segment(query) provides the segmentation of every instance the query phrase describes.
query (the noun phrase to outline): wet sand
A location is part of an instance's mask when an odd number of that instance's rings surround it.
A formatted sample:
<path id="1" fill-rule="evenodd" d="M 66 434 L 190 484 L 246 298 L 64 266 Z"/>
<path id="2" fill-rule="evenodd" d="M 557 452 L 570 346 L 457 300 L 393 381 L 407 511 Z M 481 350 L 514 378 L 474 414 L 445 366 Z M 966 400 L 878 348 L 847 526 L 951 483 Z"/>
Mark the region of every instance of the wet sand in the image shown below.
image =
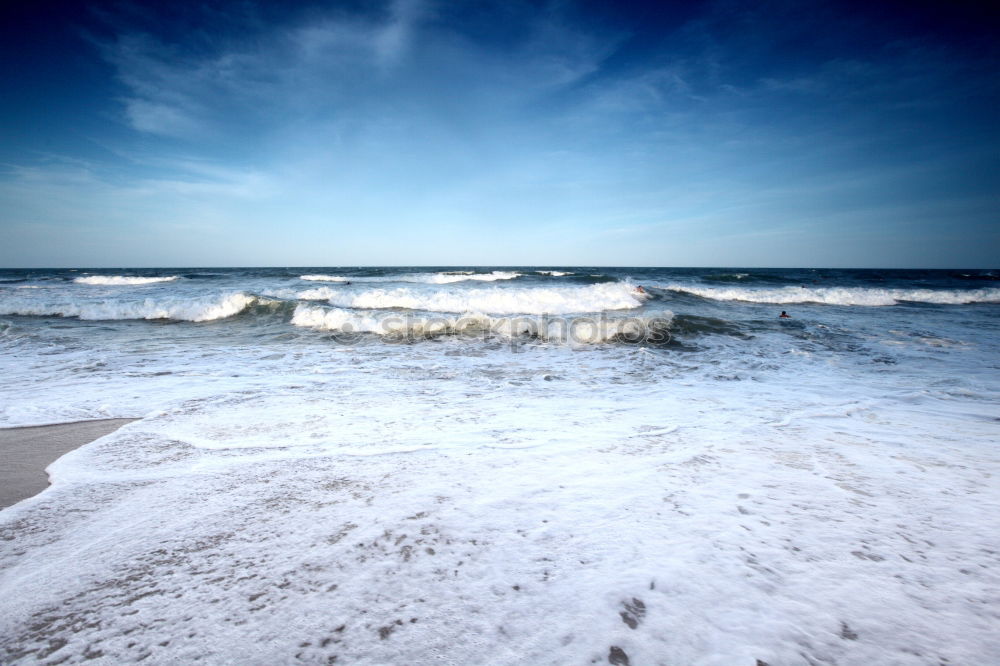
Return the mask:
<path id="1" fill-rule="evenodd" d="M 104 436 L 137 419 L 106 419 L 47 425 L 0 429 L 0 509 L 8 507 L 45 489 L 49 485 L 45 468 L 64 454 L 78 447 Z"/>

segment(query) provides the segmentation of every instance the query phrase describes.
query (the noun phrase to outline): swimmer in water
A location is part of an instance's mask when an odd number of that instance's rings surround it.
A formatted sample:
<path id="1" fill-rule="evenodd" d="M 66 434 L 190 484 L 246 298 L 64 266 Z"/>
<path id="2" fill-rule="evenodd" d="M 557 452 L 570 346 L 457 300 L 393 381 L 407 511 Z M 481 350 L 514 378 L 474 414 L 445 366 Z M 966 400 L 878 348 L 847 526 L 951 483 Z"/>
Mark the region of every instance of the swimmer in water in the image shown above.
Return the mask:
<path id="1" fill-rule="evenodd" d="M 646 292 L 642 286 L 637 286 L 635 290 L 639 293 L 645 294 Z"/>
<path id="2" fill-rule="evenodd" d="M 786 311 L 782 311 L 780 315 L 779 314 L 779 318 L 791 318 L 790 315 L 788 315 Z"/>

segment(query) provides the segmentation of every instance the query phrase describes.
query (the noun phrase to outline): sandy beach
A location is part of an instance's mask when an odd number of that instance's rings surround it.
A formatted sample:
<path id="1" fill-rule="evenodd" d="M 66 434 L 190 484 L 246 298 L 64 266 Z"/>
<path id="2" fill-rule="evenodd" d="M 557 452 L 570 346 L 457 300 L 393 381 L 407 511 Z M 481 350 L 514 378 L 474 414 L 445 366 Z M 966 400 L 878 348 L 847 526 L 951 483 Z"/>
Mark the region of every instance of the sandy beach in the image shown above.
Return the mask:
<path id="1" fill-rule="evenodd" d="M 136 419 L 106 419 L 46 425 L 0 429 L 0 459 L 4 463 L 0 468 L 0 510 L 43 491 L 49 484 L 45 470 L 50 464 L 71 450 L 111 433 Z"/>

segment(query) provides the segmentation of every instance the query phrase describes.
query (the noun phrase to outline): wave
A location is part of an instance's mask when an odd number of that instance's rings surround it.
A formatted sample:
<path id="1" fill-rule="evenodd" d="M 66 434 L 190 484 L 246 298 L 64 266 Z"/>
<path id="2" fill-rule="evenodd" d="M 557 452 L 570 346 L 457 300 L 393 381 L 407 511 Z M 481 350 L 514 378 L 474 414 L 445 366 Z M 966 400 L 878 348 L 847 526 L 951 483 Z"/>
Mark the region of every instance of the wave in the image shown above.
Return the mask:
<path id="1" fill-rule="evenodd" d="M 953 274 L 952 276 L 958 279 L 963 280 L 998 281 L 1000 281 L 1000 276 L 998 276 L 992 272 L 986 272 L 984 273 L 961 273 Z"/>
<path id="2" fill-rule="evenodd" d="M 656 317 L 630 318 L 582 317 L 548 319 L 544 316 L 493 317 L 482 314 L 423 316 L 395 313 L 359 313 L 343 309 L 300 304 L 296 309 L 291 321 L 293 325 L 348 335 L 371 334 L 389 338 L 428 338 L 446 336 L 518 338 L 527 337 L 553 342 L 588 344 L 611 342 L 669 342 L 669 329 L 673 314 L 665 311 Z"/>
<path id="3" fill-rule="evenodd" d="M 40 303 L 34 300 L 18 299 L 0 299 L 0 315 L 24 315 L 73 317 L 85 320 L 98 320 L 165 319 L 181 321 L 202 322 L 227 318 L 240 313 L 258 301 L 256 296 L 242 292 L 238 292 L 215 298 L 209 297 L 197 299 L 168 298 L 156 299 L 149 298 L 135 301 L 103 301 L 56 303 Z"/>
<path id="4" fill-rule="evenodd" d="M 317 287 L 317 288 L 301 291 L 281 290 L 264 292 L 266 295 L 281 298 L 287 298 L 303 300 L 327 301 L 332 298 L 338 292 L 328 287 Z"/>
<path id="5" fill-rule="evenodd" d="M 720 272 L 700 276 L 700 281 L 711 284 L 716 283 L 758 284 L 776 286 L 783 285 L 791 285 L 800 286 L 803 281 L 784 274 L 758 271 L 749 272 Z"/>
<path id="6" fill-rule="evenodd" d="M 465 272 L 450 272 L 438 273 L 427 276 L 421 276 L 415 281 L 419 281 L 434 284 L 444 284 L 463 281 L 487 281 L 510 280 L 521 276 L 521 273 L 504 271 L 491 271 L 493 272 L 483 274 L 475 273 L 470 274 Z"/>
<path id="7" fill-rule="evenodd" d="M 405 274 L 374 277 L 354 277 L 335 275 L 315 274 L 299 276 L 301 280 L 326 282 L 349 283 L 353 282 L 365 283 L 405 282 L 431 284 L 447 284 L 466 281 L 487 281 L 510 280 L 522 276 L 521 272 L 493 271 L 489 273 L 476 273 L 472 271 L 452 271 L 450 272 Z"/>
<path id="8" fill-rule="evenodd" d="M 100 275 L 74 278 L 73 282 L 81 284 L 98 285 L 140 285 L 164 282 L 169 282 L 177 280 L 179 276 L 153 277 L 125 276 L 105 276 Z"/>
<path id="9" fill-rule="evenodd" d="M 620 281 L 618 277 L 602 274 L 582 274 L 575 273 L 565 276 L 563 283 L 591 284 L 616 283 Z"/>
<path id="10" fill-rule="evenodd" d="M 687 314 L 674 317 L 672 323 L 672 332 L 676 335 L 686 336 L 719 335 L 747 339 L 752 336 L 741 328 L 738 322 L 711 317 Z"/>
<path id="11" fill-rule="evenodd" d="M 313 281 L 338 282 L 349 282 L 352 278 L 341 276 L 337 276 L 321 274 L 312 274 L 308 275 L 301 275 L 300 280 Z M 361 281 L 361 278 L 353 278 L 354 280 Z"/>
<path id="12" fill-rule="evenodd" d="M 494 288 L 456 291 L 450 290 L 427 291 L 407 288 L 377 289 L 355 292 L 324 287 L 301 292 L 296 295 L 303 300 L 325 300 L 335 306 L 355 309 L 376 310 L 402 309 L 452 313 L 472 312 L 494 314 L 559 314 L 582 313 L 632 309 L 642 305 L 647 296 L 635 291 L 633 286 L 622 283 L 573 287 L 531 288 Z"/>
<path id="13" fill-rule="evenodd" d="M 815 303 L 831 305 L 860 306 L 890 306 L 905 302 L 914 302 L 936 304 L 1000 303 L 1000 289 L 990 288 L 967 290 L 895 289 L 880 289 L 853 287 L 825 287 L 743 288 L 699 287 L 682 284 L 666 284 L 659 287 L 674 292 L 692 294 L 706 299 L 779 304 Z"/>
<path id="14" fill-rule="evenodd" d="M 736 282 L 743 281 L 749 278 L 751 274 L 745 273 L 723 273 L 719 274 L 714 274 L 703 276 L 701 280 L 716 282 Z"/>
<path id="15" fill-rule="evenodd" d="M 540 270 L 535 273 L 542 275 L 546 275 L 555 277 L 559 277 L 572 275 L 575 273 L 569 272 L 550 270 Z"/>

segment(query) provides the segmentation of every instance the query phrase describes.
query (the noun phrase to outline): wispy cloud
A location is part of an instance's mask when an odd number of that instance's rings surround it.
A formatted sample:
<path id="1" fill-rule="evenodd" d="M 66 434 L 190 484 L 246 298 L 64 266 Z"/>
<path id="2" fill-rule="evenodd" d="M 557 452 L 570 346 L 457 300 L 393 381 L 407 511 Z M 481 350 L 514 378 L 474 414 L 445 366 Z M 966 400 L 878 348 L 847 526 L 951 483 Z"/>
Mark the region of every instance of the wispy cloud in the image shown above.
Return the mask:
<path id="1" fill-rule="evenodd" d="M 385 115 L 434 112 L 441 105 L 453 112 L 466 107 L 478 114 L 498 103 L 508 106 L 527 103 L 590 75 L 614 46 L 614 39 L 581 31 L 548 17 L 534 18 L 520 43 L 510 52 L 496 53 L 433 21 L 433 10 L 414 0 L 397 0 L 385 14 L 358 16 L 333 15 L 277 28 L 229 43 L 217 52 L 194 57 L 149 35 L 126 33 L 101 48 L 127 92 L 123 98 L 124 117 L 136 131 L 194 140 L 238 130 L 246 123 L 273 124 L 284 128 L 297 123 L 350 117 L 361 121 Z M 453 105 L 445 104 L 444 96 L 456 97 Z"/>
<path id="2" fill-rule="evenodd" d="M 483 38 L 460 13 L 468 8 L 429 0 L 397 0 L 386 4 L 286 13 L 272 21 L 258 20 L 241 9 L 216 17 L 226 35 L 187 44 L 187 32 L 136 28 L 126 22 L 115 23 L 115 36 L 95 43 L 119 86 L 117 126 L 100 140 L 114 154 L 103 161 L 27 160 L 0 175 L 0 193 L 8 219 L 77 223 L 102 213 L 127 229 L 131 219 L 155 226 L 193 220 L 231 235 L 277 218 L 304 236 L 327 233 L 368 247 L 379 245 L 363 228 L 410 239 L 415 227 L 452 238 L 457 252 L 510 237 L 546 243 L 573 236 L 576 250 L 598 253 L 608 237 L 637 252 L 674 251 L 678 234 L 707 248 L 719 233 L 771 241 L 804 219 L 835 219 L 834 210 L 903 210 L 945 195 L 930 182 L 948 181 L 950 197 L 975 199 L 995 184 L 996 176 L 960 177 L 963 169 L 986 163 L 998 140 L 984 114 L 1000 87 L 975 59 L 958 57 L 951 48 L 915 39 L 844 51 L 822 31 L 845 30 L 853 19 L 826 6 L 813 13 L 779 6 L 802 21 L 774 20 L 773 11 L 716 2 L 663 35 L 647 35 L 642 57 L 629 57 L 626 46 L 644 26 L 607 26 L 557 2 L 547 5 L 504 4 L 496 16 L 503 24 Z M 705 262 L 667 253 L 658 262 Z M 740 249 L 764 251 L 741 241 Z"/>

